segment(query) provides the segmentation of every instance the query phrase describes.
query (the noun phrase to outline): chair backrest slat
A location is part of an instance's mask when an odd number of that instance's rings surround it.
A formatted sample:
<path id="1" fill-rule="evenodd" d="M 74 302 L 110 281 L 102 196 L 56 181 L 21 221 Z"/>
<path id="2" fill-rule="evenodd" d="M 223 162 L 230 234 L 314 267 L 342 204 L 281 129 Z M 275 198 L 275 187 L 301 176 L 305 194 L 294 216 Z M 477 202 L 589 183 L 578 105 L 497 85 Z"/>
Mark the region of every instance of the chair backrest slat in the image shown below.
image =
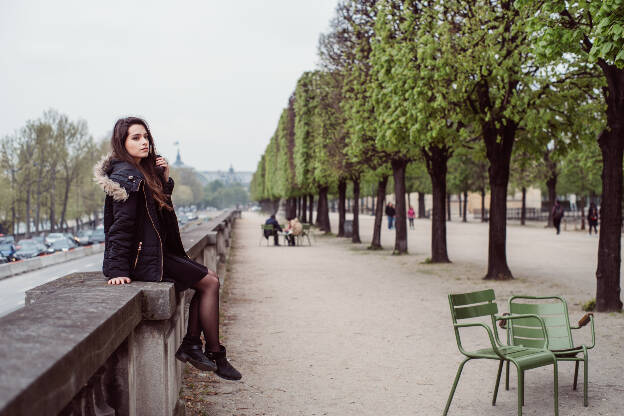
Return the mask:
<path id="1" fill-rule="evenodd" d="M 533 348 L 544 348 L 545 340 L 544 338 L 538 339 L 540 338 L 519 338 L 514 336 L 514 340 L 513 345 L 526 347 Z"/>
<path id="2" fill-rule="evenodd" d="M 465 319 L 478 317 L 485 316 L 489 316 L 498 313 L 497 305 L 494 303 L 486 303 L 477 305 L 455 308 L 455 315 L 456 319 Z"/>
<path id="3" fill-rule="evenodd" d="M 487 302 L 494 301 L 495 297 L 493 289 L 487 289 L 487 290 L 468 293 L 460 294 L 451 294 L 450 297 L 453 306 L 456 307 L 467 305 Z"/>
<path id="4" fill-rule="evenodd" d="M 527 314 L 548 315 L 552 315 L 559 314 L 563 315 L 565 312 L 564 306 L 561 302 L 555 303 L 532 304 L 526 303 L 516 303 L 512 302 L 510 312 L 516 314 Z"/>

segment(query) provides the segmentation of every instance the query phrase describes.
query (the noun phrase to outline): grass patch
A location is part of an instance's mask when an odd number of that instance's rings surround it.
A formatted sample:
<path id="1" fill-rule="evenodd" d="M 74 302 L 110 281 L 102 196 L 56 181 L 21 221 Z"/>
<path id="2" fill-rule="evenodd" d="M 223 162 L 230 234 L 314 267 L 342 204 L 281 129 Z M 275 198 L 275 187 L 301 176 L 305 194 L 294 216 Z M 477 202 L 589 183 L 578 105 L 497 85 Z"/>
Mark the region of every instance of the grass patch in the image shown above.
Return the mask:
<path id="1" fill-rule="evenodd" d="M 589 312 L 594 311 L 596 305 L 596 301 L 595 298 L 594 298 L 583 304 L 582 309 L 584 311 Z"/>

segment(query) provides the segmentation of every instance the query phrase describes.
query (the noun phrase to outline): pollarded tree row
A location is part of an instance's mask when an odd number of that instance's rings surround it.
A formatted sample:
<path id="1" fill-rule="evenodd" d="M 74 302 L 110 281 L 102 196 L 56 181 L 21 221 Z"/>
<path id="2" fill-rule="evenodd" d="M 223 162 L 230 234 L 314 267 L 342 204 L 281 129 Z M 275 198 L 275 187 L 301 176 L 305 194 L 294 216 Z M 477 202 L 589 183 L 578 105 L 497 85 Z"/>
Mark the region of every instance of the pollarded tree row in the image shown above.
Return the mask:
<path id="1" fill-rule="evenodd" d="M 566 176 L 561 186 L 572 186 L 580 192 L 591 192 L 585 180 L 574 185 L 574 162 L 587 168 L 578 174 L 596 177 L 594 167 L 582 161 L 596 161 L 596 147 L 599 143 L 602 155 L 602 228 L 599 248 L 597 310 L 621 310 L 619 274 L 622 188 L 622 159 L 624 152 L 624 69 L 624 6 L 616 0 L 587 3 L 523 1 L 465 1 L 341 0 L 328 33 L 321 36 L 319 48 L 323 69 L 303 74 L 261 162 L 252 190 L 258 199 L 290 198 L 318 194 L 318 224 L 328 232 L 327 192 L 338 193 L 340 212 L 339 236 L 342 230 L 346 184 L 351 182 L 355 201 L 362 179 L 376 184 L 378 192 L 373 247 L 379 246 L 379 230 L 388 177 L 392 178 L 397 206 L 395 254 L 408 252 L 405 197 L 408 183 L 406 171 L 427 172 L 433 197 L 432 222 L 432 262 L 447 262 L 445 200 L 450 192 L 463 193 L 472 190 L 491 192 L 487 279 L 512 279 L 506 256 L 506 200 L 510 185 L 523 189 L 536 182 L 545 182 L 554 203 L 559 175 Z M 294 141 L 288 128 L 294 124 Z"/>

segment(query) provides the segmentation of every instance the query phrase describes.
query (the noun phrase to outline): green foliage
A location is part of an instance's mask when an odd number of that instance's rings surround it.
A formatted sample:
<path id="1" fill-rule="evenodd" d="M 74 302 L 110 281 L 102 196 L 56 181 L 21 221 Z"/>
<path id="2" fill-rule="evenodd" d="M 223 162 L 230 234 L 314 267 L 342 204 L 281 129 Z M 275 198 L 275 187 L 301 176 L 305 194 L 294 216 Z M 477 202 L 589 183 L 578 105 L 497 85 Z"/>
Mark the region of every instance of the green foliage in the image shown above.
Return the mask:
<path id="1" fill-rule="evenodd" d="M 536 53 L 546 62 L 557 59 L 565 54 L 572 54 L 578 59 L 588 62 L 596 62 L 601 60 L 609 64 L 613 64 L 620 68 L 624 68 L 624 0 L 611 0 L 591 1 L 587 0 L 571 2 L 562 0 L 544 2 L 536 0 L 516 0 L 516 6 L 522 9 L 533 8 L 537 5 L 542 6 L 527 21 L 528 27 L 535 39 L 534 44 Z"/>
<path id="2" fill-rule="evenodd" d="M 206 205 L 218 208 L 219 209 L 233 208 L 237 206 L 242 206 L 247 204 L 249 200 L 249 195 L 247 190 L 239 184 L 226 185 L 219 180 L 208 183 L 204 189 L 204 198 L 202 202 Z"/>
<path id="3" fill-rule="evenodd" d="M 204 198 L 204 187 L 198 175 L 200 175 L 192 168 L 178 168 L 170 167 L 170 176 L 174 178 L 175 182 L 175 186 L 172 196 L 172 200 L 174 204 L 184 206 L 184 205 L 199 204 Z"/>

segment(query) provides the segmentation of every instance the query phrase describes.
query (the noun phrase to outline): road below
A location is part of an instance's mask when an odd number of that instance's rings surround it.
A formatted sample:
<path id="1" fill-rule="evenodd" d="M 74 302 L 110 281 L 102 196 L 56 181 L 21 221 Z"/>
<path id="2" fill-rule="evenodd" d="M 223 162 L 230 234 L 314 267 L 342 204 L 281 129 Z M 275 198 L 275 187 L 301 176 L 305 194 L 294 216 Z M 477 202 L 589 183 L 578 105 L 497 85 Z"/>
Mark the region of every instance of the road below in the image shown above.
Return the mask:
<path id="1" fill-rule="evenodd" d="M 25 291 L 42 284 L 55 279 L 74 272 L 100 271 L 102 266 L 103 253 L 96 254 L 67 262 L 58 264 L 45 268 L 7 278 L 0 281 L 0 317 L 24 305 L 24 301 Z"/>

